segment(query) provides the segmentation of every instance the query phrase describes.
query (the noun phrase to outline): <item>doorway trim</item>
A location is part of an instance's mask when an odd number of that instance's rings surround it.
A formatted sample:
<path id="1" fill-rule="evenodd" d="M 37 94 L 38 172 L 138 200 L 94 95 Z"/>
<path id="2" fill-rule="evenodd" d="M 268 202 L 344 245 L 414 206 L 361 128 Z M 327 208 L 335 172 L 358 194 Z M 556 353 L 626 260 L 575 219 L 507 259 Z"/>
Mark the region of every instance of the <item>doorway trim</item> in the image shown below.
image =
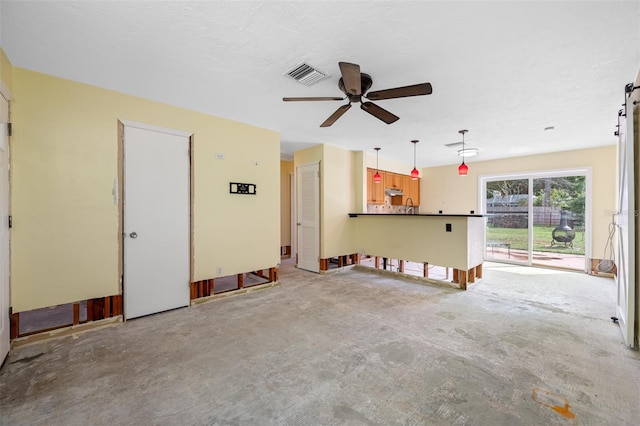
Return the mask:
<path id="1" fill-rule="evenodd" d="M 575 167 L 577 168 L 558 169 L 524 172 L 508 173 L 485 175 L 478 176 L 478 211 L 486 215 L 485 190 L 487 181 L 507 179 L 528 179 L 529 192 L 533 189 L 533 179 L 575 176 L 585 176 L 585 262 L 582 272 L 589 272 L 589 260 L 592 256 L 592 245 L 591 241 L 592 233 L 592 167 Z M 542 265 L 533 265 L 532 260 L 533 238 L 533 215 L 529 213 L 528 222 L 528 262 L 523 265 L 530 266 L 545 267 Z M 533 212 L 533 197 L 528 196 L 528 206 L 529 212 Z M 509 263 L 522 265 L 524 263 L 500 259 L 500 263 Z M 486 246 L 486 230 L 484 245 Z"/>
<path id="2" fill-rule="evenodd" d="M 189 277 L 189 283 L 193 282 L 194 266 L 193 246 L 194 242 L 194 223 L 193 219 L 194 203 L 194 179 L 193 156 L 194 137 L 193 133 L 144 123 L 121 119 L 117 119 L 117 176 L 114 181 L 113 194 L 114 204 L 117 205 L 119 218 L 118 223 L 117 239 L 118 243 L 118 269 L 119 291 L 124 304 L 124 294 L 123 290 L 124 280 L 124 174 L 124 132 L 125 126 L 133 127 L 144 130 L 156 131 L 177 136 L 187 137 L 189 140 L 189 152 L 188 156 L 189 166 Z M 123 308 L 122 313 L 123 321 L 126 321 Z"/>
<path id="3" fill-rule="evenodd" d="M 295 214 L 296 210 L 296 197 L 295 190 L 296 192 L 295 179 L 295 173 L 289 173 L 289 177 L 290 199 L 289 198 L 290 206 L 290 238 L 291 250 L 290 248 L 291 257 L 295 257 L 295 253 L 297 253 L 297 249 L 296 218 Z"/>
<path id="4" fill-rule="evenodd" d="M 0 368 L 8 357 L 11 347 L 11 339 L 13 332 L 12 327 L 13 325 L 11 312 L 12 308 L 11 297 L 11 229 L 9 220 L 11 216 L 11 137 L 7 128 L 11 122 L 11 93 L 0 79 L 0 97 L 7 107 L 6 111 L 7 115 L 6 126 L 2 126 L 2 130 L 4 134 L 0 136 L 4 144 L 3 151 L 3 155 L 6 155 L 6 181 L 3 186 L 2 190 L 7 192 L 3 195 L 7 197 L 5 205 L 6 210 L 2 209 L 1 225 L 4 229 L 6 240 L 6 255 L 3 273 L 5 279 L 0 285 L 0 302 L 1 300 L 0 310 L 2 329 L 0 346 L 2 349 L 0 352 Z M 1 256 L 5 257 L 4 249 Z M 5 240 L 1 243 L 5 246 Z"/>

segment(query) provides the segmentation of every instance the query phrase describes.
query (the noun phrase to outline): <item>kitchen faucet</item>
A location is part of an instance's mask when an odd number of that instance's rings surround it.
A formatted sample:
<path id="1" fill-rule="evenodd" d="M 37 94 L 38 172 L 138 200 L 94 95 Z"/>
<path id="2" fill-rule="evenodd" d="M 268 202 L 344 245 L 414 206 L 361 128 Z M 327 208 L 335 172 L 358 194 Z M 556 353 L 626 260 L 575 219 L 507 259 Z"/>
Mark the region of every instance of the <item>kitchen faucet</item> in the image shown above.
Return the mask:
<path id="1" fill-rule="evenodd" d="M 405 214 L 414 214 L 414 205 L 413 201 L 411 197 L 408 197 L 405 203 Z M 410 208 L 409 206 L 409 201 L 411 204 Z"/>

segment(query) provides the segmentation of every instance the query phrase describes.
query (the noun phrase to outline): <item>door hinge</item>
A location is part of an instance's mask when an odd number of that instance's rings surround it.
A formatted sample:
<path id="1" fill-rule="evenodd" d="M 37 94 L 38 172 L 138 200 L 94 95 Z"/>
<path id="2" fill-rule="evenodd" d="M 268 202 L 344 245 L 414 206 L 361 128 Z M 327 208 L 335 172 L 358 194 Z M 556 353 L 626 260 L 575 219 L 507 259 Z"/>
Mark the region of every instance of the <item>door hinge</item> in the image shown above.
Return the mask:
<path id="1" fill-rule="evenodd" d="M 11 230 L 12 226 L 12 215 L 9 215 L 8 218 L 8 228 L 10 228 Z"/>
<path id="2" fill-rule="evenodd" d="M 12 136 L 12 123 L 10 122 L 8 123 L 7 124 L 7 134 L 8 136 Z"/>
<path id="3" fill-rule="evenodd" d="M 13 309 L 11 305 L 9 308 L 9 315 L 10 317 L 13 313 Z"/>

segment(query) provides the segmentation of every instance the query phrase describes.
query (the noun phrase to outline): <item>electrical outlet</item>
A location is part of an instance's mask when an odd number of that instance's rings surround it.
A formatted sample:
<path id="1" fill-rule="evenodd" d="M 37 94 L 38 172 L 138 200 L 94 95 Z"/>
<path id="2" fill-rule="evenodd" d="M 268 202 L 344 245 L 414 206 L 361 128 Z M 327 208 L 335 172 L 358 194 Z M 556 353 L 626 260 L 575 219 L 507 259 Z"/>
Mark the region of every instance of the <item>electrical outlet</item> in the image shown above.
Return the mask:
<path id="1" fill-rule="evenodd" d="M 217 275 L 222 275 L 222 267 L 217 267 L 216 271 Z"/>
<path id="2" fill-rule="evenodd" d="M 452 232 L 452 225 L 449 223 L 447 223 L 446 226 L 446 232 Z"/>
<path id="3" fill-rule="evenodd" d="M 224 160 L 224 154 L 220 153 L 216 153 L 215 155 L 215 159 L 218 160 Z"/>

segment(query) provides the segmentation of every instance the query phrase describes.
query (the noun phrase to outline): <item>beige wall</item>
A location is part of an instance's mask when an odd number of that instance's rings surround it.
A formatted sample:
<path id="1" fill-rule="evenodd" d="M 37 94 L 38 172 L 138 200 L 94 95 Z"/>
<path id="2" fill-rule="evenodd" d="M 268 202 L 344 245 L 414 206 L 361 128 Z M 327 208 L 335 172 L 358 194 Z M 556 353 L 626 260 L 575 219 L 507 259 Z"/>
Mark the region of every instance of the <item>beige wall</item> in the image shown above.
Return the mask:
<path id="1" fill-rule="evenodd" d="M 352 153 L 353 165 L 352 163 L 354 180 L 353 179 L 354 187 L 355 203 L 353 212 L 363 213 L 367 211 L 367 176 L 366 153 L 362 151 L 358 151 Z"/>
<path id="2" fill-rule="evenodd" d="M 12 234 L 12 306 L 16 312 L 119 293 L 118 258 L 118 236 L 119 209 L 112 192 L 118 181 L 117 140 L 117 120 L 128 120 L 193 132 L 192 166 L 194 170 L 193 251 L 195 281 L 215 277 L 217 268 L 222 268 L 222 276 L 271 267 L 279 264 L 280 222 L 280 186 L 279 133 L 252 126 L 21 69 L 13 68 L 12 208 L 14 227 Z M 229 194 L 229 181 L 257 183 L 257 196 Z M 224 160 L 215 160 L 216 153 L 224 154 Z"/>
<path id="3" fill-rule="evenodd" d="M 592 251 L 592 257 L 600 258 L 608 238 L 608 227 L 615 208 L 616 186 L 616 147 L 612 145 L 590 149 L 568 151 L 561 155 L 556 153 L 513 158 L 502 160 L 468 162 L 470 172 L 466 178 L 457 175 L 457 165 L 428 168 L 422 170 L 423 178 L 421 182 L 421 213 L 437 213 L 440 209 L 445 213 L 461 213 L 468 214 L 470 210 L 478 211 L 478 178 L 485 175 L 561 170 L 576 168 L 591 168 L 592 172 Z"/>
<path id="4" fill-rule="evenodd" d="M 355 211 L 356 198 L 354 162 L 355 153 L 329 145 L 323 145 L 324 149 L 323 161 L 321 165 L 321 179 L 323 191 L 321 191 L 321 242 L 320 258 L 329 258 L 349 254 L 355 251 L 353 246 L 352 235 L 352 227 L 347 214 Z"/>
<path id="5" fill-rule="evenodd" d="M 294 173 L 294 161 L 280 161 L 280 209 L 281 213 L 280 230 L 280 246 L 291 246 L 292 237 L 291 234 L 291 193 L 290 174 Z"/>

